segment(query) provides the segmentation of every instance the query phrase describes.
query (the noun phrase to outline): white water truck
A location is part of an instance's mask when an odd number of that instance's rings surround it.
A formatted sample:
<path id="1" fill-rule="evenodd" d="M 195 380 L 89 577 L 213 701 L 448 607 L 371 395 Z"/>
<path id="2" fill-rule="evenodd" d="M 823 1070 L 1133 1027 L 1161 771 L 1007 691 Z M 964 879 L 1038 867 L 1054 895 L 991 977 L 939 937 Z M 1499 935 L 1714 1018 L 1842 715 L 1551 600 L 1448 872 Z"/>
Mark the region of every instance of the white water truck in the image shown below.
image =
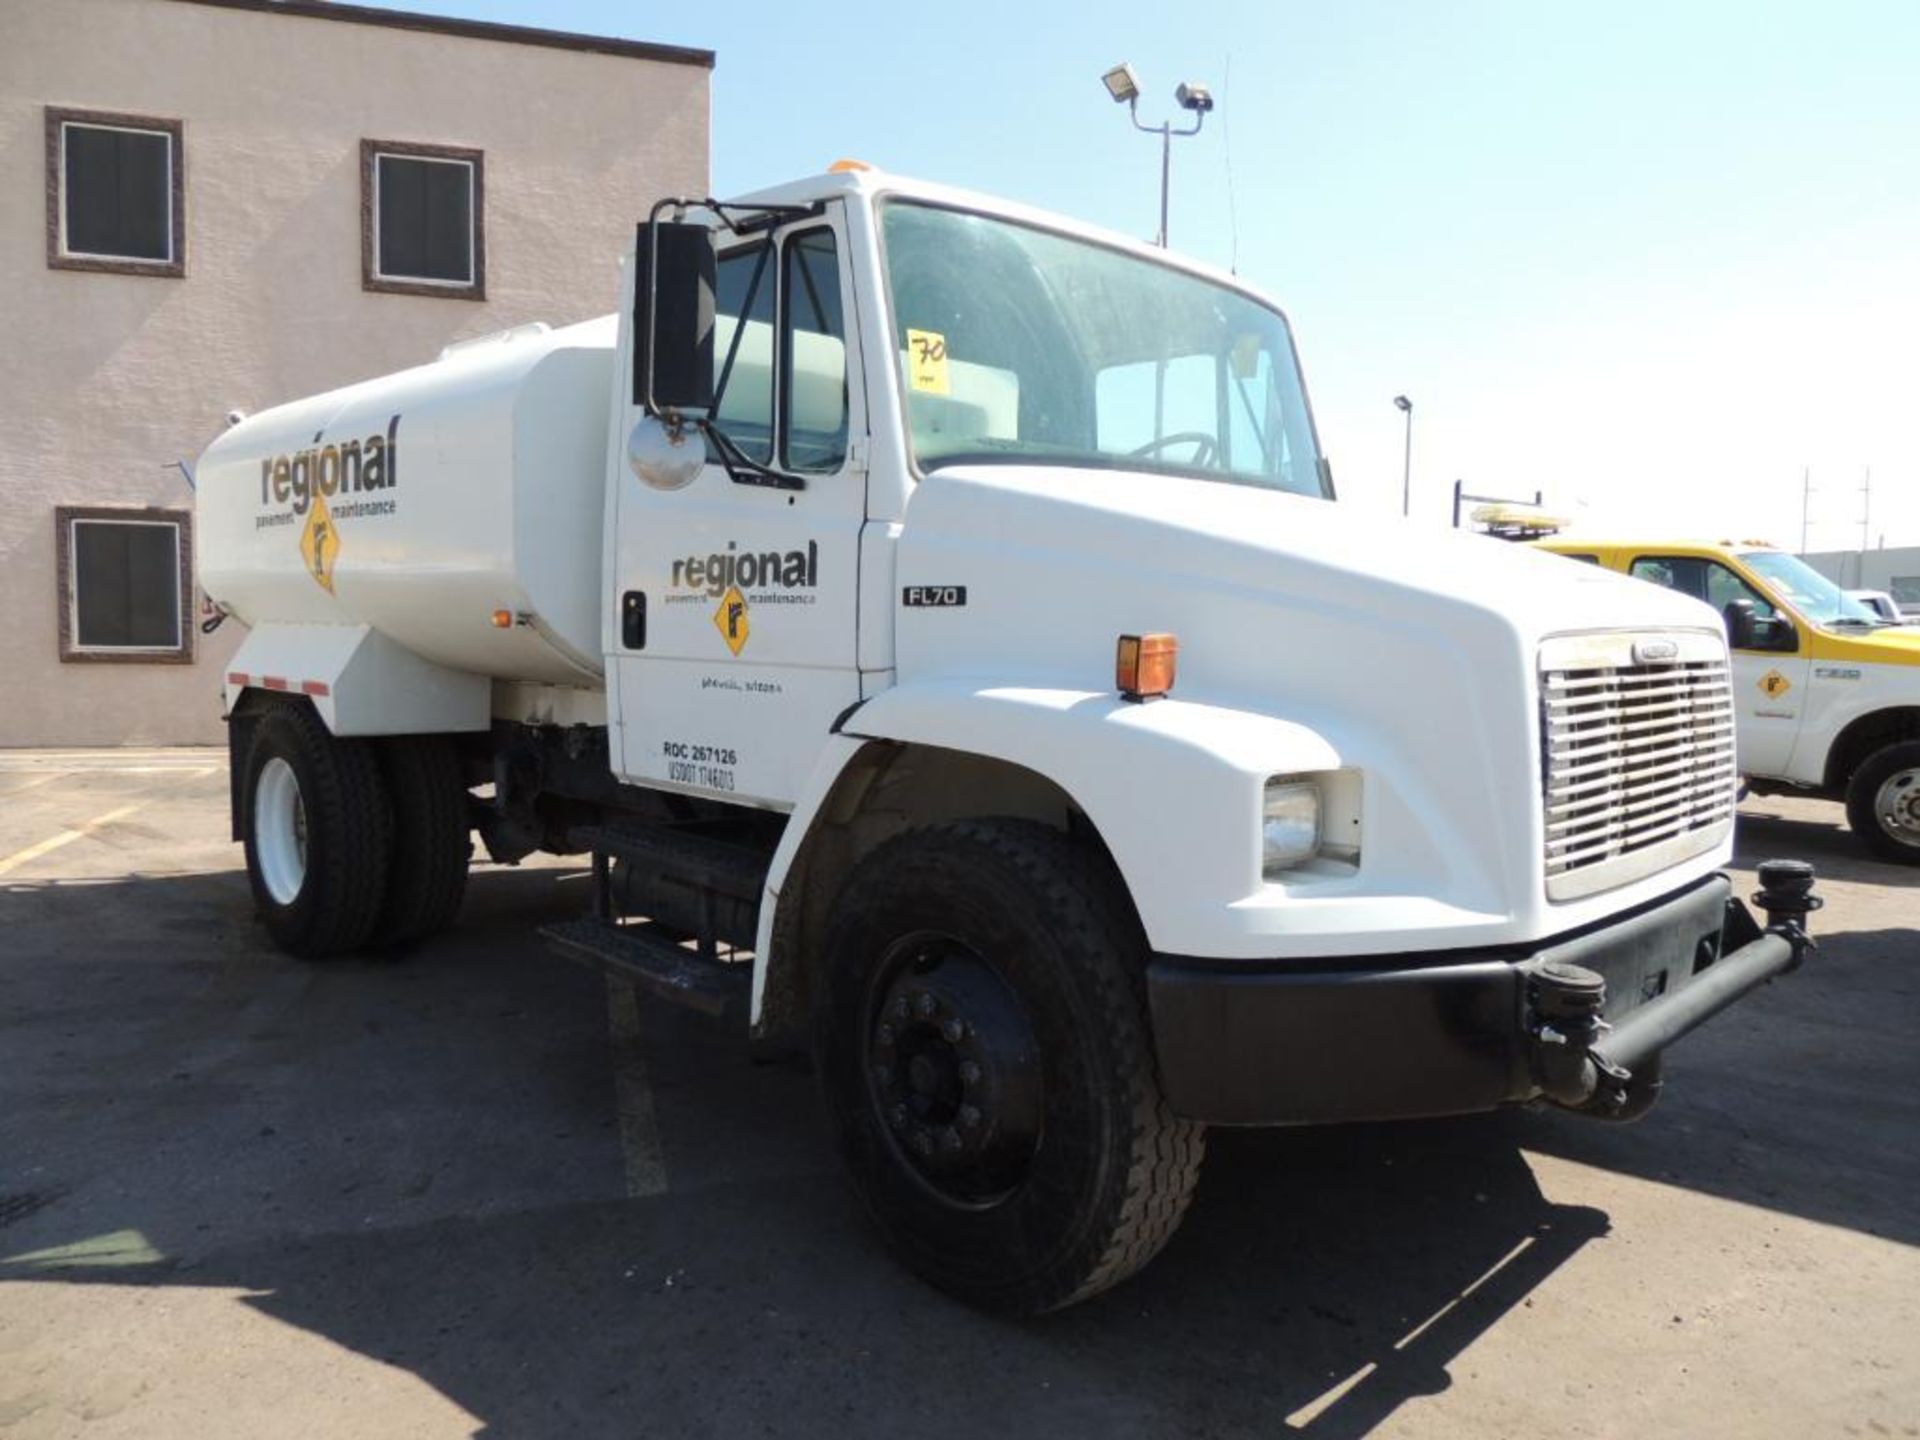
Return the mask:
<path id="1" fill-rule="evenodd" d="M 455 921 L 474 835 L 500 863 L 540 851 L 592 857 L 592 909 L 546 939 L 670 999 L 742 1020 L 762 1045 L 810 1044 L 834 1130 L 859 1194 L 906 1265 L 973 1304 L 1025 1314 L 1069 1305 L 1135 1272 L 1176 1230 L 1198 1176 L 1206 1127 L 1434 1116 L 1540 1102 L 1619 1120 L 1652 1104 L 1666 1045 L 1803 957 L 1813 874 L 1795 861 L 1763 864 L 1756 922 L 1728 880 L 1736 785 L 1726 643 L 1717 614 L 1689 598 L 1508 545 L 1359 518 L 1335 502 L 1281 309 L 1234 276 L 1061 218 L 976 195 L 853 168 L 732 201 L 668 200 L 638 227 L 618 316 L 555 330 L 536 324 L 454 347 L 430 364 L 261 412 L 223 433 L 199 463 L 198 544 L 206 593 L 252 628 L 226 676 L 234 822 L 266 929 L 282 949 L 309 959 L 420 940 Z"/>

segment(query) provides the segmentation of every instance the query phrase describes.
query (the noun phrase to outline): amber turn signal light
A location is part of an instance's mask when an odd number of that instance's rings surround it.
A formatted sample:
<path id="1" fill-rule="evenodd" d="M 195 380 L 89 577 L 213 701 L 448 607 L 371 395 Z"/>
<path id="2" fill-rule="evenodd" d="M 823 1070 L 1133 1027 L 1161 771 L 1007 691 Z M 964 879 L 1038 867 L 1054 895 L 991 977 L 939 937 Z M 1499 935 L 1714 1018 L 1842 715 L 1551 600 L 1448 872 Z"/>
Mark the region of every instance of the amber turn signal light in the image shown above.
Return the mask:
<path id="1" fill-rule="evenodd" d="M 512 611 L 502 609 L 492 612 L 491 622 L 494 627 L 502 629 L 507 629 L 512 627 L 514 623 L 514 616 Z"/>
<path id="2" fill-rule="evenodd" d="M 1174 686 L 1177 666 L 1178 646 L 1177 636 L 1169 633 L 1119 636 L 1116 658 L 1116 685 L 1124 699 L 1136 701 L 1167 695 Z"/>

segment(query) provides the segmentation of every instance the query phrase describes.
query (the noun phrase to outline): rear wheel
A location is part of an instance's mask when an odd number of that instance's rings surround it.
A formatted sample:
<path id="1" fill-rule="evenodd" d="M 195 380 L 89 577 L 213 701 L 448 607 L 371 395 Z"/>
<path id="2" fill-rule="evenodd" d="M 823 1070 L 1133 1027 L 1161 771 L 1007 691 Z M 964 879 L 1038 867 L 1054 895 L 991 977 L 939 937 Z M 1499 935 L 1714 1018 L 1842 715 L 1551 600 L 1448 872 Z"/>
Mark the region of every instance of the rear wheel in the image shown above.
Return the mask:
<path id="1" fill-rule="evenodd" d="M 1119 1282 L 1148 1262 L 1177 1229 L 1189 1202 L 1203 1153 L 1203 1129 L 1172 1117 L 1158 1087 L 1140 983 L 1145 944 L 1123 894 L 1100 859 L 1056 832 L 1024 821 L 939 824 L 892 840 L 864 861 L 839 904 L 818 1028 L 818 1067 L 843 1155 L 865 1203 L 900 1258 L 925 1279 L 969 1302 L 1008 1313 L 1035 1313 L 1066 1306 Z"/>
<path id="2" fill-rule="evenodd" d="M 1849 824 L 1862 841 L 1881 859 L 1920 866 L 1920 740 L 1890 744 L 1868 756 L 1856 769 L 1847 789 L 1846 801 Z"/>
<path id="3" fill-rule="evenodd" d="M 354 950 L 366 943 L 379 916 L 392 846 L 391 807 L 375 757 L 366 742 L 336 740 L 308 707 L 288 704 L 276 706 L 259 719 L 247 758 L 244 816 L 246 861 L 255 900 L 269 933 L 280 948 L 303 958 L 321 958 Z"/>
<path id="4" fill-rule="evenodd" d="M 436 934 L 452 924 L 463 901 L 471 851 L 468 798 L 458 758 L 450 742 L 436 736 L 390 738 L 378 742 L 379 765 L 394 808 L 394 851 L 381 914 L 372 939 L 376 945 L 400 945 Z"/>

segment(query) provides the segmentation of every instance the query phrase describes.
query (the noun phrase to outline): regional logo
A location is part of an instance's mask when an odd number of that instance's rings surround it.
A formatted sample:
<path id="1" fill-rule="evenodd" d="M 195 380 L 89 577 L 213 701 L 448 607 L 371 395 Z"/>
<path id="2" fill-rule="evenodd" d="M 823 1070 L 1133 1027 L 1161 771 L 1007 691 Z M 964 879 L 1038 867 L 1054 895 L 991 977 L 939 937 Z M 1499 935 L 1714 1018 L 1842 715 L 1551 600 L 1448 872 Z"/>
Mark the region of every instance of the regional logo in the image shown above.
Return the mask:
<path id="1" fill-rule="evenodd" d="M 747 643 L 750 633 L 750 623 L 746 599 L 736 584 L 728 588 L 712 618 L 733 655 L 738 656 Z"/>
<path id="2" fill-rule="evenodd" d="M 334 568 L 340 548 L 339 534 L 324 498 L 316 494 L 300 537 L 300 551 L 307 571 L 317 583 L 330 594 L 334 593 Z"/>

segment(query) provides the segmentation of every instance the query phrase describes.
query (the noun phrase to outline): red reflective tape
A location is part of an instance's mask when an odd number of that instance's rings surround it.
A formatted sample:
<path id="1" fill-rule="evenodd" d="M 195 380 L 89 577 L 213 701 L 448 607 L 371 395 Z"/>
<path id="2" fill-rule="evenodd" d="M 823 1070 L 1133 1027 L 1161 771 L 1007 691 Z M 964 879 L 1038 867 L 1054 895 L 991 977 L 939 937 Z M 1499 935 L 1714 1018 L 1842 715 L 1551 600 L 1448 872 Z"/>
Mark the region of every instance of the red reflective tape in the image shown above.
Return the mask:
<path id="1" fill-rule="evenodd" d="M 304 695 L 319 697 L 325 697 L 330 695 L 330 687 L 325 682 L 311 681 L 303 681 L 300 688 Z"/>
<path id="2" fill-rule="evenodd" d="M 228 684 L 239 686 L 245 686 L 249 684 L 249 677 L 243 672 L 229 672 L 226 678 Z"/>
<path id="3" fill-rule="evenodd" d="M 268 675 L 262 678 L 262 685 L 267 689 L 277 691 L 287 691 L 290 687 L 289 683 L 285 678 Z"/>

